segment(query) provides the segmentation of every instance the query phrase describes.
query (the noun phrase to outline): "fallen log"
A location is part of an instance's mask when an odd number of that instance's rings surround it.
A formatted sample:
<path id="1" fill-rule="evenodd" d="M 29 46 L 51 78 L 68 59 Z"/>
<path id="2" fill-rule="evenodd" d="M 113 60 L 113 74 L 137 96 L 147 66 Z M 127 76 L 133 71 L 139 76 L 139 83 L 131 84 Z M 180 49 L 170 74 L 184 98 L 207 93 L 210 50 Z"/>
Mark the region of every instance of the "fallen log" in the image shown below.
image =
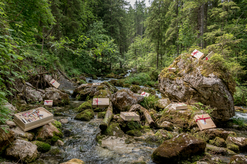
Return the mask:
<path id="1" fill-rule="evenodd" d="M 131 107 L 129 111 L 129 112 L 140 111 L 138 112 L 143 113 L 148 123 L 151 127 L 155 126 L 155 124 L 148 110 L 141 106 L 142 105 L 137 104 L 132 106 Z"/>
<path id="2" fill-rule="evenodd" d="M 108 125 L 109 125 L 111 120 L 113 117 L 113 111 L 112 102 L 110 101 L 109 105 L 106 112 L 104 119 L 100 125 L 100 129 L 103 131 L 107 129 Z"/>

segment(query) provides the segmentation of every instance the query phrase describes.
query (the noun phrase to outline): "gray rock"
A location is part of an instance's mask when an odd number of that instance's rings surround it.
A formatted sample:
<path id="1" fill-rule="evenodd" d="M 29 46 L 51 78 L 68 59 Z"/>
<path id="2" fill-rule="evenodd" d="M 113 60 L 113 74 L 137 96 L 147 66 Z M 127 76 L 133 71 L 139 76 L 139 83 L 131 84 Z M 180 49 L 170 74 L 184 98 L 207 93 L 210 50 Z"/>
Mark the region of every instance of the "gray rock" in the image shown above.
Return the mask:
<path id="1" fill-rule="evenodd" d="M 58 105 L 65 105 L 69 104 L 69 95 L 55 88 L 51 87 L 46 89 L 45 90 L 44 100 L 53 100 L 53 105 L 57 106 Z"/>
<path id="2" fill-rule="evenodd" d="M 113 95 L 112 97 L 112 101 L 113 105 L 117 110 L 122 111 L 128 111 L 132 105 L 134 105 L 140 103 L 142 100 L 143 102 L 144 97 L 140 95 L 136 94 L 135 94 L 131 91 L 128 89 L 124 89 L 126 90 L 120 90 Z"/>
<path id="3" fill-rule="evenodd" d="M 162 109 L 166 108 L 170 103 L 170 100 L 167 98 L 163 99 L 159 99 L 158 102 L 158 107 Z"/>
<path id="4" fill-rule="evenodd" d="M 188 134 L 182 133 L 169 140 L 165 141 L 153 152 L 152 157 L 153 161 L 156 163 L 176 163 L 181 160 L 185 158 L 189 157 L 195 154 L 204 152 L 206 146 L 206 142 L 200 139 L 198 139 Z"/>
<path id="5" fill-rule="evenodd" d="M 40 138 L 44 140 L 51 138 L 55 135 L 53 134 L 60 134 L 60 132 L 55 126 L 50 123 L 45 125 L 39 130 L 39 131 L 36 138 L 38 138 L 36 139 Z"/>
<path id="6" fill-rule="evenodd" d="M 238 155 L 240 154 L 232 156 L 230 160 L 230 164 L 247 164 L 247 157 L 244 155 Z"/>
<path id="7" fill-rule="evenodd" d="M 30 141 L 33 139 L 34 135 L 34 134 L 26 132 L 25 132 L 21 129 L 18 127 L 15 128 L 10 130 L 14 133 L 15 139 L 26 139 Z"/>
<path id="8" fill-rule="evenodd" d="M 62 119 L 59 121 L 63 124 L 67 124 L 68 123 L 68 119 Z"/>
<path id="9" fill-rule="evenodd" d="M 0 154 L 2 154 L 2 153 L 14 140 L 14 133 L 7 128 L 4 129 L 7 130 L 8 132 L 7 134 L 2 128 L 1 126 L 0 128 Z"/>
<path id="10" fill-rule="evenodd" d="M 30 142 L 23 140 L 18 139 L 14 141 L 10 147 L 6 149 L 6 155 L 12 158 L 14 158 L 18 160 L 20 159 L 22 161 L 26 163 L 28 163 L 32 162 L 38 158 L 38 155 L 37 146 L 33 144 Z"/>
<path id="11" fill-rule="evenodd" d="M 17 127 L 16 126 L 16 124 L 12 121 L 6 121 L 6 124 L 11 128 Z"/>
<path id="12" fill-rule="evenodd" d="M 172 100 L 177 100 L 182 102 L 186 102 L 192 98 L 193 101 L 200 102 L 206 105 L 210 105 L 211 107 L 215 109 L 212 114 L 213 118 L 223 121 L 225 121 L 235 115 L 234 103 L 233 102 L 233 97 L 227 87 L 222 80 L 215 75 L 212 74 L 208 77 L 203 76 L 201 70 L 202 72 L 201 66 L 197 67 L 196 59 L 192 58 L 185 59 L 182 57 L 174 61 L 173 65 L 177 65 L 178 73 L 175 72 L 174 74 L 175 78 L 168 75 L 173 74 L 173 73 L 170 73 L 165 69 L 160 73 L 159 78 L 159 85 L 160 91 L 163 95 L 167 96 Z M 192 64 L 188 64 L 187 60 L 192 61 Z"/>
<path id="13" fill-rule="evenodd" d="M 4 106 L 3 104 L 3 107 L 7 108 L 11 111 L 10 114 L 12 117 L 17 110 L 17 108 L 8 102 L 6 102 Z"/>

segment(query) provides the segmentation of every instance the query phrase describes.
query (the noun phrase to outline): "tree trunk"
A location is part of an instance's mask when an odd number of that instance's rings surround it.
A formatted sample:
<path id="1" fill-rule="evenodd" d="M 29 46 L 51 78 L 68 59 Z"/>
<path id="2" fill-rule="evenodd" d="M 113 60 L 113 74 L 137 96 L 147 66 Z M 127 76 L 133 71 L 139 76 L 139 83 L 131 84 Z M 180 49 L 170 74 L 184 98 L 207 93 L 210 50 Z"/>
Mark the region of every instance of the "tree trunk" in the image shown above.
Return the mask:
<path id="1" fill-rule="evenodd" d="M 159 62 L 159 39 L 158 41 L 157 48 L 156 52 L 157 50 L 157 59 L 156 66 L 158 70 Z"/>
<path id="2" fill-rule="evenodd" d="M 103 131 L 107 129 L 108 125 L 109 125 L 111 120 L 113 116 L 113 109 L 111 101 L 107 109 L 104 119 L 100 125 L 100 129 Z"/>
<path id="3" fill-rule="evenodd" d="M 205 47 L 204 46 L 203 41 L 204 27 L 204 9 L 205 11 L 204 7 L 205 5 L 204 3 L 201 7 L 201 28 L 200 32 L 201 42 L 201 48 Z"/>

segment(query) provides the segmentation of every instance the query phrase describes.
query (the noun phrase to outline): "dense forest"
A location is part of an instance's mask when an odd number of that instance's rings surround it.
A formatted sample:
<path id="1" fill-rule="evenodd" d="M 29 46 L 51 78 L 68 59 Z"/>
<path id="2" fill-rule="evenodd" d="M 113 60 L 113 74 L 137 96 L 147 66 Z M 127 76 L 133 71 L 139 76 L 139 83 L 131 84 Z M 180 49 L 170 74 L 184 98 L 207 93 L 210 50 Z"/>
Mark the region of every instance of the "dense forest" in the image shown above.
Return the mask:
<path id="1" fill-rule="evenodd" d="M 26 80 L 30 78 L 30 74 L 37 74 L 40 70 L 54 70 L 59 69 L 65 72 L 70 77 L 78 76 L 84 73 L 89 74 L 103 75 L 112 72 L 118 74 L 123 72 L 130 68 L 136 68 L 139 73 L 144 72 L 142 76 L 146 75 L 157 74 L 165 67 L 169 66 L 176 57 L 183 53 L 191 53 L 195 48 L 207 54 L 212 51 L 221 55 L 224 63 L 230 70 L 234 77 L 238 85 L 236 89 L 235 99 L 235 103 L 241 105 L 245 105 L 247 97 L 246 93 L 247 67 L 247 0 L 222 1 L 216 0 L 191 1 L 187 0 L 182 1 L 176 0 L 153 0 L 150 7 L 145 7 L 145 1 L 136 1 L 135 5 L 131 6 L 126 0 L 72 0 L 68 1 L 62 0 L 1 0 L 0 5 L 0 91 L 1 104 L 3 99 L 13 97 L 12 92 L 14 89 L 12 85 L 16 78 Z"/>

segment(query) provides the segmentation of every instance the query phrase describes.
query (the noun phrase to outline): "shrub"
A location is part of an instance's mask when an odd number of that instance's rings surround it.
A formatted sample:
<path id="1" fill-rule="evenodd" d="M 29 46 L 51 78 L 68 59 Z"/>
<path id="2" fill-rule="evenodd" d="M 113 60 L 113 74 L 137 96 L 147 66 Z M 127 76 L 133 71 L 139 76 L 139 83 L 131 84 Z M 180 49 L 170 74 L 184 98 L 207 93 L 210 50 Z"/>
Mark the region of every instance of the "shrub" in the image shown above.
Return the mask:
<path id="1" fill-rule="evenodd" d="M 141 105 L 147 109 L 151 109 L 151 108 L 155 109 L 158 103 L 159 98 L 158 98 L 154 95 L 152 95 L 148 97 L 144 97 L 144 99 L 141 103 Z"/>

